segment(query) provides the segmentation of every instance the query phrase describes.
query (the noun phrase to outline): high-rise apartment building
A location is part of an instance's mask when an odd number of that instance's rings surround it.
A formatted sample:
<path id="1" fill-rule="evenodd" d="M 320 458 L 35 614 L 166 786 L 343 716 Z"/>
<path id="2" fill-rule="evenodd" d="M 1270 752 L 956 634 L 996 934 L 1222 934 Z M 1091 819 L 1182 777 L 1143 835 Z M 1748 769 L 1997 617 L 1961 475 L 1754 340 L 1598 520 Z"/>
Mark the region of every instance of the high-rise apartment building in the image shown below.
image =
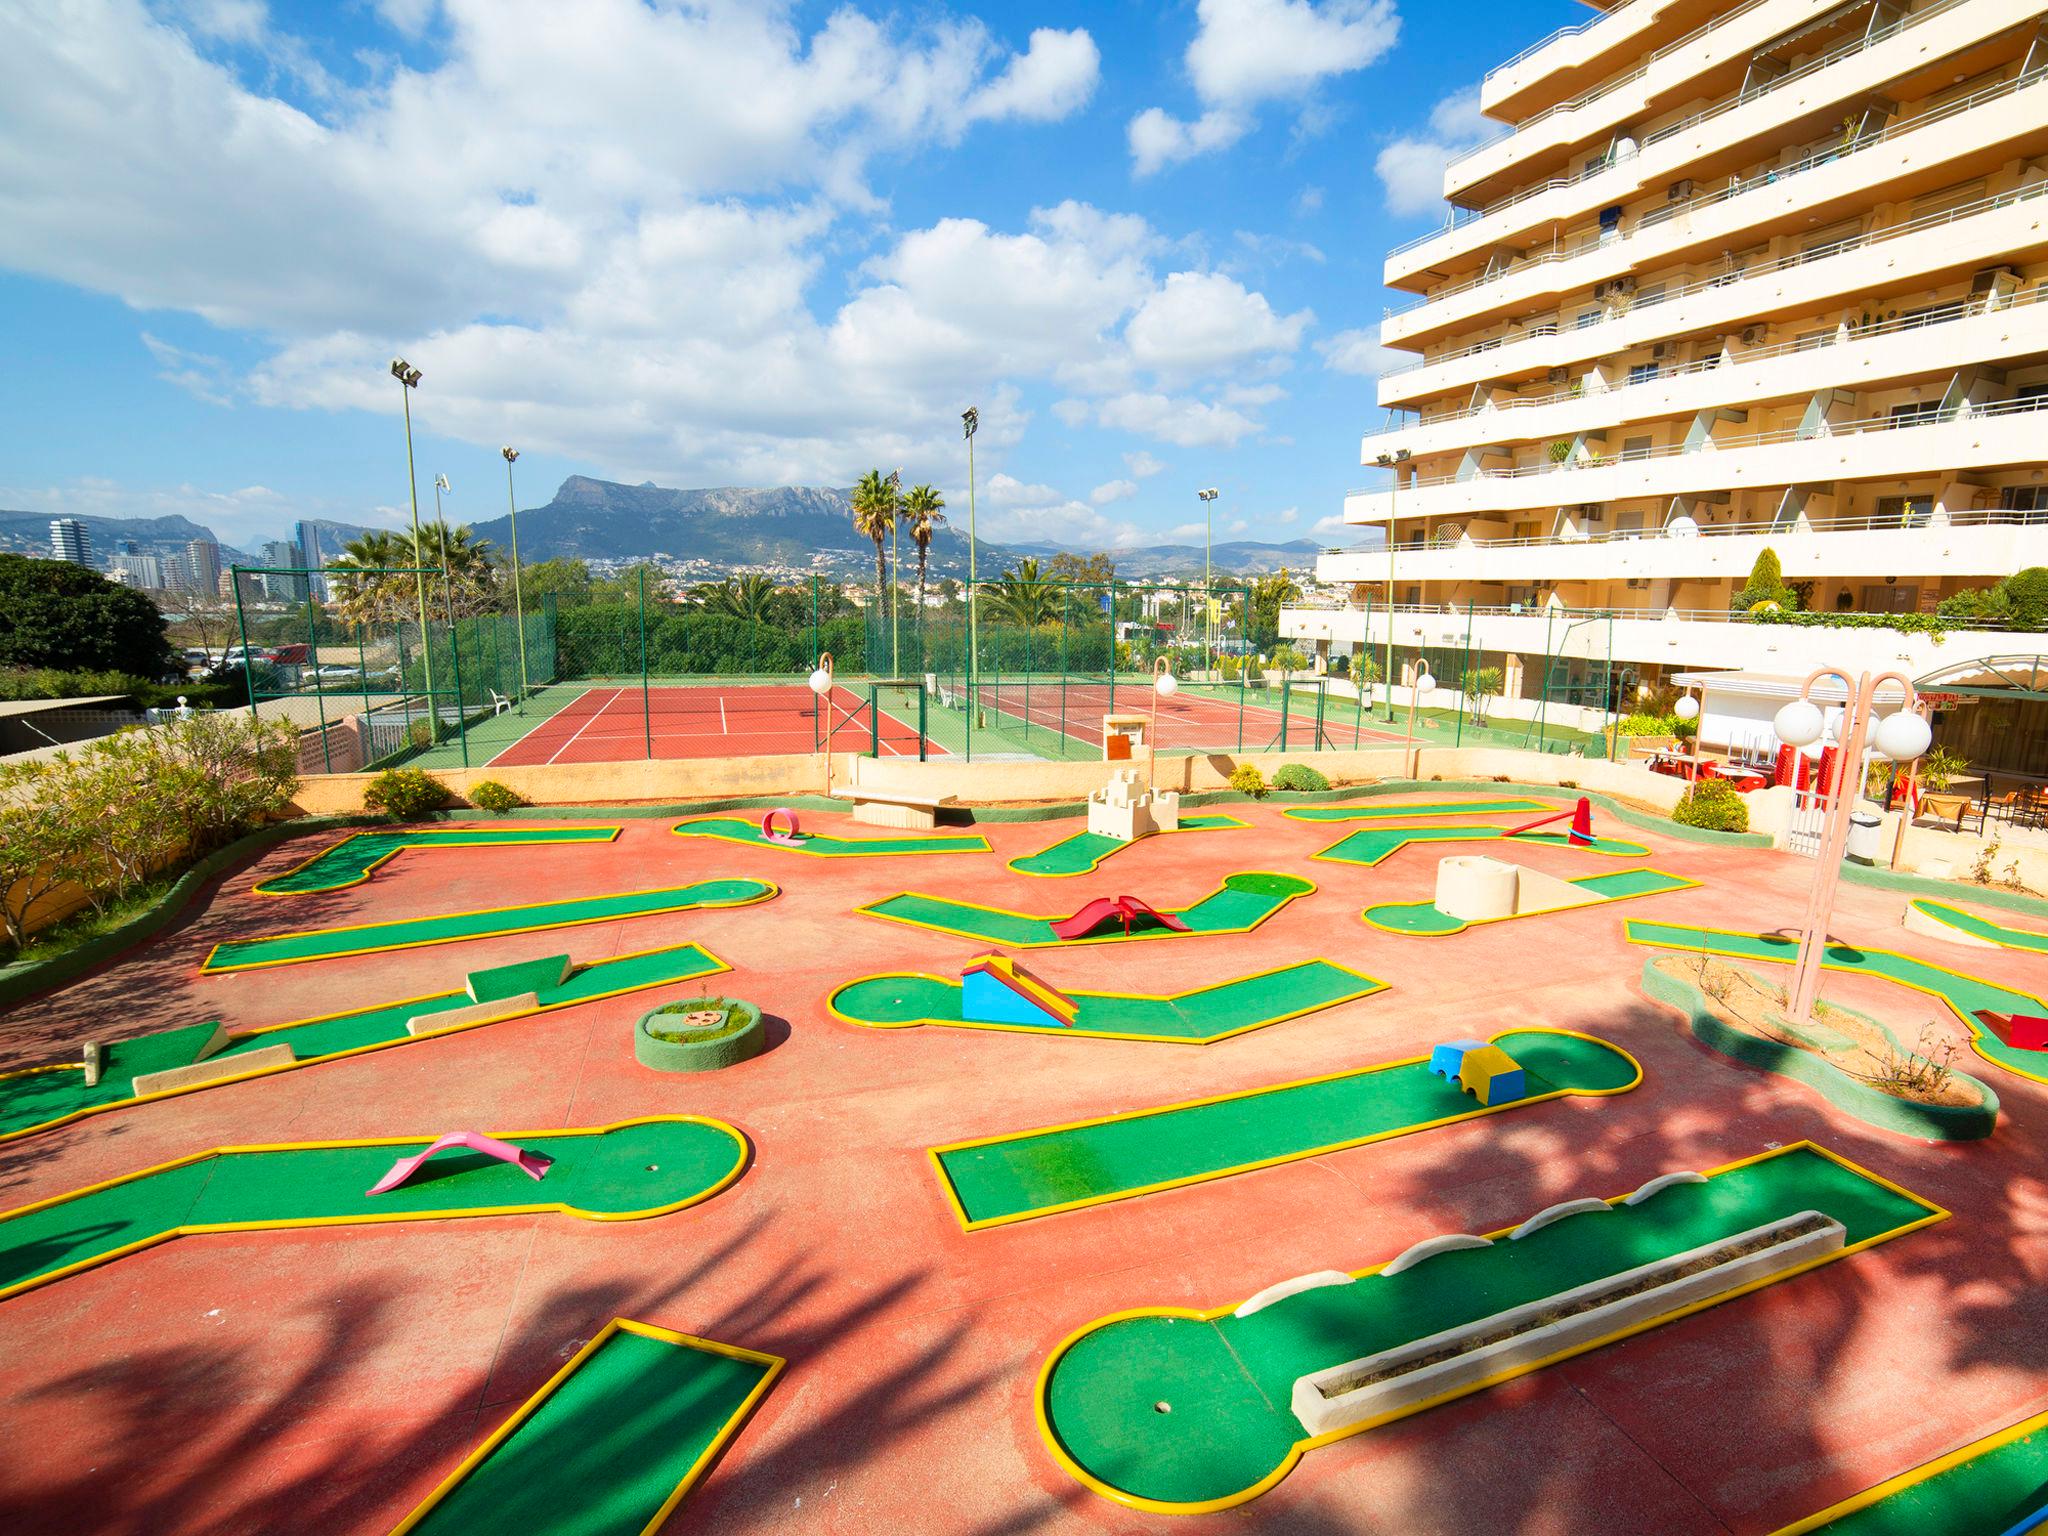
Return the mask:
<path id="1" fill-rule="evenodd" d="M 267 574 L 260 578 L 265 595 L 276 600 L 297 604 L 305 603 L 309 590 L 307 577 L 293 569 L 301 565 L 301 551 L 298 543 L 283 541 L 268 541 L 263 547 L 264 563 L 279 574 Z"/>
<path id="2" fill-rule="evenodd" d="M 1342 608 L 1289 610 L 1282 630 L 1326 654 L 1394 646 L 1397 676 L 1418 648 L 1462 645 L 1470 621 L 1474 663 L 1502 668 L 1509 698 L 1533 697 L 1562 676 L 1585 705 L 1624 706 L 1637 688 L 1694 668 L 1799 676 L 1822 662 L 1925 673 L 1957 653 L 2040 651 L 2041 636 L 1933 636 L 1883 616 L 1928 614 L 1946 597 L 2048 559 L 2048 23 L 2020 0 L 1618 0 L 1490 72 L 1480 105 L 1504 130 L 1448 164 L 1446 221 L 1388 254 L 1384 281 L 1408 295 L 1384 314 L 1380 342 L 1410 356 L 1378 379 L 1387 419 L 1364 437 L 1362 459 L 1381 483 L 1345 497 L 1346 522 L 1385 531 L 1387 547 L 1324 554 L 1318 577 L 1357 588 Z M 1844 617 L 1842 627 L 1797 627 L 1730 608 L 1766 547 L 1806 609 Z"/>
<path id="3" fill-rule="evenodd" d="M 211 594 L 218 590 L 222 568 L 219 545 L 211 540 L 197 539 L 189 542 L 186 549 L 186 560 L 194 589 L 202 593 Z"/>
<path id="4" fill-rule="evenodd" d="M 297 562 L 309 572 L 319 572 L 326 562 L 322 548 L 317 524 L 302 520 L 294 524 L 293 536 L 297 549 Z M 311 575 L 306 581 L 312 596 L 324 601 L 328 594 L 325 576 Z"/>
<path id="5" fill-rule="evenodd" d="M 110 559 L 109 573 L 128 585 L 144 590 L 161 590 L 166 584 L 163 563 L 157 555 L 130 551 L 117 554 Z"/>
<path id="6" fill-rule="evenodd" d="M 57 518 L 50 521 L 50 536 L 53 559 L 88 566 L 93 564 L 92 545 L 89 530 L 81 520 L 70 518 Z"/>

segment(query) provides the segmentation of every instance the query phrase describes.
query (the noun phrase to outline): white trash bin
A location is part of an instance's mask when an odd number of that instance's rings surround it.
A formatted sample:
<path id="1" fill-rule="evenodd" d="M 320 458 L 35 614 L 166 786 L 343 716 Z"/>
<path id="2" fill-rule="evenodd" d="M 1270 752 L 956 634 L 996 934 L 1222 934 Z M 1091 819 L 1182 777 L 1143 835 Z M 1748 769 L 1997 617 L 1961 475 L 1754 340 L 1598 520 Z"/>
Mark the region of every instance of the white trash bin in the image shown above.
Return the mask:
<path id="1" fill-rule="evenodd" d="M 1866 865 L 1874 865 L 1881 858 L 1881 840 L 1882 818 L 1877 813 L 1857 812 L 1851 815 L 1845 850 L 1847 858 Z"/>

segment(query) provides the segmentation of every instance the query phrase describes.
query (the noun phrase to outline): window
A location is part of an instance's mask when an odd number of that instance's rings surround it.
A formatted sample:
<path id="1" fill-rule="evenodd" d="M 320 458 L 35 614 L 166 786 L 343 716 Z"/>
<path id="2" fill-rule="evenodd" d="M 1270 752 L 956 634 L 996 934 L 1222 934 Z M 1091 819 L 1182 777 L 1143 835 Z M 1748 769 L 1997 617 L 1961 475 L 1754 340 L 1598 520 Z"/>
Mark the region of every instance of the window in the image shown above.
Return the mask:
<path id="1" fill-rule="evenodd" d="M 1627 382 L 1632 385 L 1654 381 L 1659 375 L 1659 366 L 1651 361 L 1630 365 Z"/>
<path id="2" fill-rule="evenodd" d="M 1862 587 L 1860 607 L 1862 611 L 1876 613 L 1899 613 L 1918 611 L 1919 587 L 1899 582 L 1895 585 L 1879 584 L 1867 584 Z"/>
<path id="3" fill-rule="evenodd" d="M 1582 310 L 1577 316 L 1576 327 L 1583 329 L 1595 324 L 1600 320 L 1601 314 L 1599 309 Z"/>
<path id="4" fill-rule="evenodd" d="M 2003 510 L 2030 512 L 2048 511 L 2048 485 L 2021 485 L 2002 487 L 1999 493 L 1999 505 Z"/>
<path id="5" fill-rule="evenodd" d="M 1620 456 L 1625 461 L 1646 459 L 1651 457 L 1653 449 L 1653 439 L 1648 436 L 1624 438 Z"/>
<path id="6" fill-rule="evenodd" d="M 1879 498 L 1876 505 L 1876 519 L 1881 526 L 1915 527 L 1924 526 L 1932 514 L 1932 497 L 1927 495 L 1885 497 Z"/>
<path id="7" fill-rule="evenodd" d="M 1941 403 L 1937 400 L 1904 402 L 1891 407 L 1889 414 L 1890 424 L 1894 427 L 1905 427 L 1934 420 L 1939 416 Z"/>
<path id="8" fill-rule="evenodd" d="M 1828 345 L 1836 334 L 1836 330 L 1832 327 L 1800 333 L 1795 337 L 1795 350 L 1800 351 L 1814 350 Z"/>

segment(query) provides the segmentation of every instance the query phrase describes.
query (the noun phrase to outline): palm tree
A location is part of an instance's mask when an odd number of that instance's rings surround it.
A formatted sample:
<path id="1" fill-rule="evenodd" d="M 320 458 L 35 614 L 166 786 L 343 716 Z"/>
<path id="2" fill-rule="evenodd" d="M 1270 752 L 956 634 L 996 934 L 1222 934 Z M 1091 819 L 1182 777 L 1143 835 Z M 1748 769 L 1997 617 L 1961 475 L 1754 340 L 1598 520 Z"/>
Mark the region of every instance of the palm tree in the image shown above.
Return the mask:
<path id="1" fill-rule="evenodd" d="M 766 624 L 775 590 L 768 578 L 758 573 L 730 578 L 723 583 L 709 584 L 698 589 L 697 596 L 707 612 L 742 619 L 757 624 Z"/>
<path id="2" fill-rule="evenodd" d="M 920 635 L 923 628 L 927 587 L 927 572 L 930 547 L 937 529 L 947 524 L 942 512 L 945 503 L 942 496 L 930 485 L 921 483 L 913 487 L 904 498 L 902 512 L 917 554 L 916 606 Z"/>
<path id="3" fill-rule="evenodd" d="M 898 507 L 896 486 L 877 469 L 871 469 L 857 484 L 853 493 L 853 522 L 858 532 L 874 542 L 877 574 L 876 589 L 877 612 L 883 602 L 887 576 L 885 553 L 888 537 L 895 525 Z"/>
<path id="4" fill-rule="evenodd" d="M 470 527 L 430 523 L 421 529 L 421 547 L 416 549 L 409 534 L 380 531 L 366 532 L 346 545 L 335 565 L 333 583 L 344 622 L 361 627 L 394 626 L 417 616 L 418 587 L 412 569 L 426 567 L 429 612 L 467 616 L 490 610 L 498 598 L 499 573 L 489 541 L 477 538 Z M 350 576 L 345 569 L 407 573 Z M 447 582 L 442 576 L 444 554 Z"/>
<path id="5" fill-rule="evenodd" d="M 458 617 L 472 616 L 492 610 L 499 598 L 499 570 L 494 558 L 494 546 L 487 540 L 477 537 L 468 525 L 449 525 L 437 522 L 422 527 L 422 566 L 438 568 L 443 574 L 429 576 L 429 600 L 439 596 L 444 610 Z"/>
<path id="6" fill-rule="evenodd" d="M 1032 628 L 1052 622 L 1060 614 L 1061 596 L 1056 586 L 1041 573 L 1040 562 L 1033 557 L 1020 560 L 1015 570 L 1004 573 L 996 582 L 987 599 L 997 614 L 1021 627 Z"/>
<path id="7" fill-rule="evenodd" d="M 416 591 L 411 576 L 343 574 L 348 566 L 367 571 L 405 570 L 416 564 L 411 539 L 393 532 L 369 531 L 346 544 L 330 575 L 344 623 L 363 628 L 402 623 L 413 611 Z"/>

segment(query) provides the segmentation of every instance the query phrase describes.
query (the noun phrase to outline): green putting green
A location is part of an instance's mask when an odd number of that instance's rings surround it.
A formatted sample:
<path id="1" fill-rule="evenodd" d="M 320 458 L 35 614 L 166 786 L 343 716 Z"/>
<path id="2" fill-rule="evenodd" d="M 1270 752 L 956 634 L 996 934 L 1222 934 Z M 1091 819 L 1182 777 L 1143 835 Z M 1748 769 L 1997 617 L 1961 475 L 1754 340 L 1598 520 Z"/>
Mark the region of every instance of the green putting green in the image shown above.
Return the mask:
<path id="1" fill-rule="evenodd" d="M 846 1022 L 870 1027 L 891 1028 L 931 1025 L 1082 1037 L 1151 1040 L 1205 1044 L 1370 995 L 1386 988 L 1383 982 L 1330 961 L 1316 959 L 1178 994 L 1158 995 L 1078 991 L 1068 994 L 1079 1007 L 1075 1025 L 969 1021 L 962 1018 L 962 985 L 957 979 L 901 973 L 864 978 L 841 987 L 827 1002 L 831 1011 Z"/>
<path id="2" fill-rule="evenodd" d="M 1449 816 L 1555 812 L 1568 809 L 1555 802 L 1520 798 L 1390 803 L 1378 801 L 1347 805 L 1319 805 L 1287 808 L 1282 814 L 1291 819 L 1315 822 L 1335 822 L 1427 818 Z"/>
<path id="3" fill-rule="evenodd" d="M 1510 921 L 1554 912 L 1581 911 L 1595 904 L 1542 908 L 1506 917 L 1469 922 L 1441 911 L 1431 901 L 1383 904 L 1368 908 L 1361 914 L 1366 924 L 1392 932 L 1418 936 L 1448 936 L 1484 922 Z M 1659 894 L 1696 887 L 1699 882 L 1645 867 L 1580 877 L 1564 882 L 1592 893 L 1603 903 Z"/>
<path id="4" fill-rule="evenodd" d="M 2048 1052 L 2018 1050 L 1998 1038 L 1975 1016 L 1979 1009 L 2003 1014 L 2048 1015 L 2048 1002 L 2032 994 L 2008 988 L 1899 953 L 1830 942 L 1823 955 L 1823 968 L 1874 975 L 1941 999 L 1971 1032 L 1973 1049 L 1984 1058 L 2023 1077 L 2048 1083 Z M 1797 959 L 1797 936 L 1752 933 L 1631 920 L 1624 925 L 1628 942 L 1698 954 L 1703 952 L 1743 959 L 1789 963 Z"/>
<path id="5" fill-rule="evenodd" d="M 0 1142 L 134 1102 L 135 1077 L 193 1064 L 218 1027 L 210 1021 L 104 1045 L 99 1083 L 87 1085 L 82 1067 L 71 1064 L 0 1074 Z M 472 1007 L 470 994 L 460 990 L 375 1005 L 371 1008 L 270 1026 L 237 1035 L 206 1060 L 225 1060 L 281 1044 L 291 1045 L 298 1060 L 286 1066 L 254 1069 L 267 1074 L 431 1037 L 408 1033 L 407 1022 L 417 1016 Z M 691 943 L 596 962 L 577 970 L 558 986 L 535 989 L 538 1007 L 448 1027 L 463 1029 L 725 971 L 730 967 L 699 945 Z M 217 1086 L 211 1082 L 151 1095 L 151 1099 Z"/>
<path id="6" fill-rule="evenodd" d="M 686 837 L 703 837 L 820 857 L 875 857 L 990 852 L 990 845 L 982 834 L 948 834 L 890 837 L 849 838 L 820 834 L 804 834 L 796 845 L 764 838 L 759 823 L 742 817 L 712 816 L 682 821 L 670 828 L 673 834 Z"/>
<path id="7" fill-rule="evenodd" d="M 342 889 L 364 882 L 376 868 L 408 849 L 603 843 L 615 840 L 623 828 L 610 826 L 471 829 L 370 831 L 355 833 L 300 864 L 253 887 L 255 894 L 278 896 L 318 893 Z"/>
<path id="8" fill-rule="evenodd" d="M 1545 1028 L 1506 1032 L 1493 1038 L 1524 1068 L 1528 1097 L 1488 1108 L 1430 1069 L 1425 1057 L 1088 1121 L 938 1147 L 930 1152 L 966 1230 L 1024 1220 L 1306 1158 L 1567 1095 L 1609 1095 L 1631 1090 L 1641 1079 L 1640 1067 L 1626 1052 L 1595 1038 Z"/>
<path id="9" fill-rule="evenodd" d="M 1806 1536 L 1812 1532 L 1831 1536 L 1997 1536 L 2029 1529 L 2028 1518 L 2048 1509 L 2048 1414 L 2038 1414 L 1914 1469 L 1777 1532 L 1774 1536 Z"/>
<path id="10" fill-rule="evenodd" d="M 2039 953 L 2048 953 L 2048 933 L 2003 925 L 1952 905 L 1925 898 L 1914 898 L 1910 904 L 1924 915 L 1974 937 L 1996 945 Z"/>
<path id="11" fill-rule="evenodd" d="M 1135 844 L 1101 834 L 1083 831 L 1069 836 L 1034 854 L 1023 855 L 1008 861 L 1007 867 L 1021 874 L 1055 878 L 1076 876 L 1092 872 L 1107 858 Z M 1248 823 L 1226 813 L 1182 816 L 1176 833 L 1246 828 Z"/>
<path id="12" fill-rule="evenodd" d="M 744 1136 L 721 1121 L 673 1115 L 586 1129 L 495 1133 L 514 1144 L 555 1159 L 542 1181 L 474 1151 L 457 1150 L 437 1156 L 409 1183 L 374 1198 L 364 1194 L 400 1157 L 424 1148 L 433 1138 L 218 1148 L 0 1215 L 0 1299 L 180 1235 L 341 1223 L 555 1212 L 587 1219 L 629 1219 L 664 1214 L 711 1196 L 739 1175 L 749 1152 Z"/>
<path id="13" fill-rule="evenodd" d="M 858 907 L 855 911 L 887 920 L 1015 949 L 1238 933 L 1253 930 L 1293 900 L 1317 889 L 1311 881 L 1284 874 L 1252 870 L 1226 876 L 1222 886 L 1185 909 L 1162 909 L 1183 920 L 1192 932 L 1187 934 L 1139 920 L 1127 936 L 1118 920 L 1092 936 L 1062 941 L 1051 926 L 1066 916 L 1026 914 L 964 901 L 906 892 Z"/>
<path id="14" fill-rule="evenodd" d="M 1504 838 L 1511 828 L 1468 826 L 1368 828 L 1355 831 L 1311 857 L 1319 860 L 1374 867 L 1410 844 L 1494 840 Z M 1529 843 L 1553 847 L 1567 847 L 1598 855 L 1627 858 L 1647 856 L 1650 850 L 1645 845 L 1612 838 L 1595 838 L 1591 844 L 1574 844 L 1565 833 L 1537 832 L 1516 837 L 1510 845 Z"/>
<path id="15" fill-rule="evenodd" d="M 202 972 L 215 973 L 455 942 L 650 915 L 710 908 L 741 906 L 773 898 L 779 891 L 773 883 L 747 879 L 722 879 L 663 889 L 605 895 L 529 905 L 434 915 L 369 924 L 296 932 L 217 944 L 201 966 Z"/>
<path id="16" fill-rule="evenodd" d="M 736 1431 L 782 1367 L 780 1359 L 617 1318 L 479 1448 L 394 1533 L 542 1533 L 546 1536 L 641 1536 L 658 1528 Z"/>
<path id="17" fill-rule="evenodd" d="M 1047 1362 L 1038 1386 L 1042 1430 L 1061 1463 L 1098 1493 L 1145 1510 L 1184 1513 L 1239 1504 L 1273 1486 L 1312 1443 L 1289 1407 L 1297 1378 L 1530 1303 L 1814 1209 L 1848 1229 L 1844 1255 L 1942 1218 L 1944 1211 L 1806 1143 L 1798 1144 L 1711 1172 L 1706 1182 L 1671 1184 L 1639 1203 L 1555 1220 L 1516 1240 L 1439 1253 L 1391 1276 L 1367 1269 L 1350 1282 L 1301 1290 L 1239 1318 L 1227 1307 L 1203 1314 L 1177 1309 L 1115 1314 L 1072 1335 Z"/>

